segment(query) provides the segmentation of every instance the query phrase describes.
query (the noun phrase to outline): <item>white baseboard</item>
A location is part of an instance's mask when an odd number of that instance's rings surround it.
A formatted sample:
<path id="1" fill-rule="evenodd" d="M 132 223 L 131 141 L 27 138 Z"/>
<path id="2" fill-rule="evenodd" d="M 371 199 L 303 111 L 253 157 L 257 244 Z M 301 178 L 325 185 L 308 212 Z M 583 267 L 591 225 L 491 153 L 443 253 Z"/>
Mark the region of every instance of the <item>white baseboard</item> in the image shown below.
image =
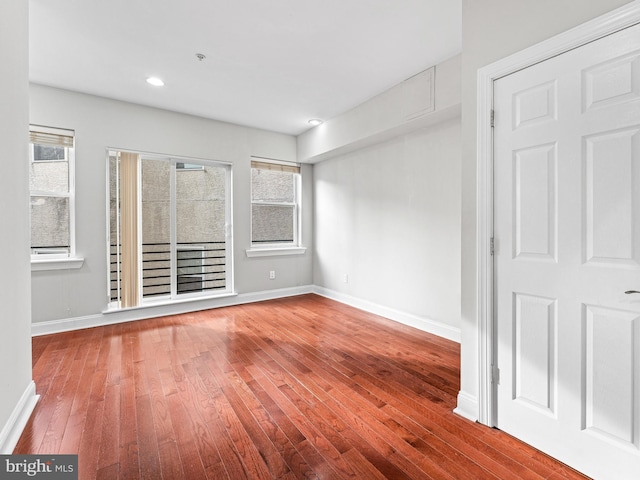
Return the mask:
<path id="1" fill-rule="evenodd" d="M 35 383 L 31 381 L 23 393 L 7 422 L 0 432 L 0 454 L 12 454 L 15 447 L 34 409 L 39 397 L 36 393 Z"/>
<path id="2" fill-rule="evenodd" d="M 474 422 L 478 421 L 479 405 L 477 397 L 468 393 L 460 390 L 457 399 L 457 407 L 452 411 L 455 413 L 465 418 Z"/>
<path id="3" fill-rule="evenodd" d="M 314 286 L 312 292 L 331 299 L 354 307 L 395 321 L 438 336 L 460 343 L 461 339 L 461 331 L 459 329 L 425 317 L 421 317 L 384 306 L 365 300 L 322 287 Z"/>
<path id="4" fill-rule="evenodd" d="M 32 336 L 37 336 L 108 325 L 164 316 L 256 302 L 305 294 L 313 292 L 313 286 L 301 286 L 288 288 L 240 294 L 211 299 L 187 301 L 178 303 L 149 306 L 103 313 L 94 315 L 41 322 L 32 323 Z"/>
<path id="5" fill-rule="evenodd" d="M 246 293 L 238 295 L 236 304 L 243 304 L 269 300 L 313 293 L 314 286 L 310 285 L 305 286 L 281 289 L 250 293 Z"/>
<path id="6" fill-rule="evenodd" d="M 38 336 L 52 334 L 104 325 L 108 324 L 102 314 L 80 317 L 76 317 L 64 319 L 32 323 L 31 328 L 32 336 Z"/>
<path id="7" fill-rule="evenodd" d="M 304 286 L 232 295 L 219 298 L 151 306 L 103 313 L 94 315 L 41 322 L 32 323 L 32 335 L 37 336 L 127 322 L 150 318 L 243 304 L 293 296 L 314 293 L 360 309 L 439 336 L 460 343 L 460 329 L 427 318 L 421 317 L 370 302 L 322 287 L 308 285 Z"/>

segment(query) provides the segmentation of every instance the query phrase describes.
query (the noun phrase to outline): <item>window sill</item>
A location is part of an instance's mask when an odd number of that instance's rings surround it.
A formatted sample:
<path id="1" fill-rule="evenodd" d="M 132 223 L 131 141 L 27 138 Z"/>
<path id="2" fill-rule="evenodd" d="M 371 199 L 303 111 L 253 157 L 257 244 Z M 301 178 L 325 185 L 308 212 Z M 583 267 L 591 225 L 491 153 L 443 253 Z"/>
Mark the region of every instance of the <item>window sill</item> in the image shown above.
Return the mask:
<path id="1" fill-rule="evenodd" d="M 70 258 L 42 259 L 31 259 L 31 271 L 40 271 L 63 270 L 78 269 L 82 267 L 84 263 L 84 258 L 78 257 L 74 257 Z"/>
<path id="2" fill-rule="evenodd" d="M 179 305 L 193 303 L 201 301 L 208 301 L 238 296 L 238 292 L 228 292 L 216 295 L 200 296 L 194 296 L 186 298 L 181 298 L 170 300 L 171 299 L 166 299 L 154 301 L 150 301 L 133 307 L 126 307 L 124 308 L 118 307 L 111 303 L 107 306 L 107 309 L 102 311 L 103 314 L 112 314 L 120 312 L 124 312 L 140 310 L 147 310 L 156 307 L 168 307 L 174 305 Z"/>
<path id="3" fill-rule="evenodd" d="M 271 256 L 294 255 L 300 255 L 305 253 L 307 249 L 306 247 L 281 247 L 259 248 L 251 248 L 246 250 L 247 257 L 262 257 Z"/>

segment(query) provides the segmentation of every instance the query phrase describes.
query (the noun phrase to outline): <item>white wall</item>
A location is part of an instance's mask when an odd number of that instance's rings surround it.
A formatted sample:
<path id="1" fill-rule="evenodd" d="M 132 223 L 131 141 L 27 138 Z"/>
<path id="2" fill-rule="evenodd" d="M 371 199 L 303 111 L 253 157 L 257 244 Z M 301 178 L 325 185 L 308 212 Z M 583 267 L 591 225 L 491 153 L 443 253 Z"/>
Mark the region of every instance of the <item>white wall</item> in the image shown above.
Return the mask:
<path id="1" fill-rule="evenodd" d="M 3 72 L 0 78 L 0 138 L 3 151 L 3 173 L 0 177 L 0 249 L 3 253 L 3 274 L 0 281 L 0 453 L 11 453 L 21 428 L 19 415 L 28 415 L 27 406 L 29 391 L 32 387 L 31 374 L 29 233 L 28 161 L 28 3 L 22 0 L 6 0 L 0 3 L 0 62 Z M 34 400 L 32 390 L 30 396 Z"/>
<path id="2" fill-rule="evenodd" d="M 463 0 L 462 96 L 462 302 L 462 324 L 461 393 L 459 399 L 459 408 L 469 416 L 477 416 L 478 374 L 478 361 L 476 255 L 476 108 L 477 70 L 482 67 L 580 24 L 625 4 L 627 0 L 542 0 L 533 2 L 528 0 Z"/>
<path id="3" fill-rule="evenodd" d="M 314 284 L 326 290 L 328 295 L 385 313 L 405 323 L 452 338 L 457 338 L 460 310 L 460 117 L 454 117 L 414 131 L 319 162 L 314 165 L 314 229 L 315 235 Z M 458 90 L 448 87 L 456 84 L 459 77 L 459 58 L 455 58 L 435 73 L 438 82 L 435 91 L 436 111 L 429 115 L 435 115 L 459 102 Z M 315 154 L 321 154 L 318 145 L 333 145 L 331 139 L 321 138 L 314 142 Z"/>
<path id="4" fill-rule="evenodd" d="M 106 147 L 219 160 L 233 163 L 233 202 L 235 285 L 239 294 L 311 285 L 312 279 L 311 248 L 305 254 L 285 257 L 247 258 L 245 251 L 250 245 L 250 156 L 296 161 L 296 141 L 295 137 L 230 124 L 39 85 L 30 85 L 31 100 L 30 119 L 32 123 L 76 130 L 76 253 L 86 259 L 80 270 L 32 272 L 33 323 L 98 315 L 107 307 L 106 217 Z M 303 166 L 303 242 L 307 247 L 312 247 L 312 192 L 312 166 Z M 197 308 L 211 307 L 222 303 L 215 301 L 199 302 Z M 276 270 L 276 280 L 268 280 L 268 270 Z"/>

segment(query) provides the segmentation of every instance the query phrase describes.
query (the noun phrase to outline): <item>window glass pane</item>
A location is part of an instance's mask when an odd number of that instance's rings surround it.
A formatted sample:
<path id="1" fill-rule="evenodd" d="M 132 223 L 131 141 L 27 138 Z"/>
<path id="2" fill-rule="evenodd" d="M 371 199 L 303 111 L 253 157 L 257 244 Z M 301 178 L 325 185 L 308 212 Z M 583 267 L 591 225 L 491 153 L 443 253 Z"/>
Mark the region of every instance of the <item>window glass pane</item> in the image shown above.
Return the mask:
<path id="1" fill-rule="evenodd" d="M 36 254 L 68 254 L 70 249 L 69 198 L 61 197 L 31 196 L 31 243 L 32 253 Z"/>
<path id="2" fill-rule="evenodd" d="M 253 168 L 252 171 L 252 197 L 253 201 L 271 202 L 286 202 L 293 203 L 295 200 L 295 174 L 286 172 L 282 172 Z"/>
<path id="3" fill-rule="evenodd" d="M 42 145 L 38 144 L 34 144 L 34 161 L 47 161 L 66 160 L 66 151 L 65 147 L 59 146 Z"/>
<path id="4" fill-rule="evenodd" d="M 264 205 L 254 204 L 252 207 L 252 241 L 255 243 L 281 243 L 286 242 L 290 243 L 294 241 L 294 220 L 295 208 L 292 206 L 284 206 Z"/>
<path id="5" fill-rule="evenodd" d="M 177 247 L 177 294 L 183 294 L 226 288 L 226 169 L 222 167 L 189 164 L 191 168 L 176 174 L 176 225 Z M 175 168 L 180 169 L 179 163 Z"/>
<path id="6" fill-rule="evenodd" d="M 69 193 L 69 165 L 65 155 L 65 149 L 62 147 L 42 147 L 49 149 L 57 149 L 62 150 L 62 159 L 50 159 L 31 162 L 30 169 L 30 191 L 58 193 Z M 34 145 L 34 154 L 36 149 L 40 145 Z"/>
<path id="7" fill-rule="evenodd" d="M 171 293 L 170 245 L 171 239 L 171 206 L 170 177 L 172 165 L 166 161 L 141 159 L 141 184 L 142 188 L 141 209 L 142 217 L 141 221 L 142 229 L 142 259 L 143 297 L 149 297 L 161 295 L 167 295 Z"/>

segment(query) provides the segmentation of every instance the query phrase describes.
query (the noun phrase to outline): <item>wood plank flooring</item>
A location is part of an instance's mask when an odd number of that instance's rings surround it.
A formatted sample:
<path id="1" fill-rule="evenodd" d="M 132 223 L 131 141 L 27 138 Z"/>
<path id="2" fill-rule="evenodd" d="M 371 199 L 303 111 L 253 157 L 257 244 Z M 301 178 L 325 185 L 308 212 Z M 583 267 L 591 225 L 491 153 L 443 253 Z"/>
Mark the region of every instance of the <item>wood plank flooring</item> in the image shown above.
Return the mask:
<path id="1" fill-rule="evenodd" d="M 501 432 L 470 422 L 452 413 L 459 388 L 459 345 L 312 294 L 291 298 L 154 319 L 33 338 L 33 376 L 41 398 L 17 446 L 14 453 L 79 454 L 80 479 L 296 479 L 303 478 L 334 479 L 586 479 L 564 465 Z"/>

